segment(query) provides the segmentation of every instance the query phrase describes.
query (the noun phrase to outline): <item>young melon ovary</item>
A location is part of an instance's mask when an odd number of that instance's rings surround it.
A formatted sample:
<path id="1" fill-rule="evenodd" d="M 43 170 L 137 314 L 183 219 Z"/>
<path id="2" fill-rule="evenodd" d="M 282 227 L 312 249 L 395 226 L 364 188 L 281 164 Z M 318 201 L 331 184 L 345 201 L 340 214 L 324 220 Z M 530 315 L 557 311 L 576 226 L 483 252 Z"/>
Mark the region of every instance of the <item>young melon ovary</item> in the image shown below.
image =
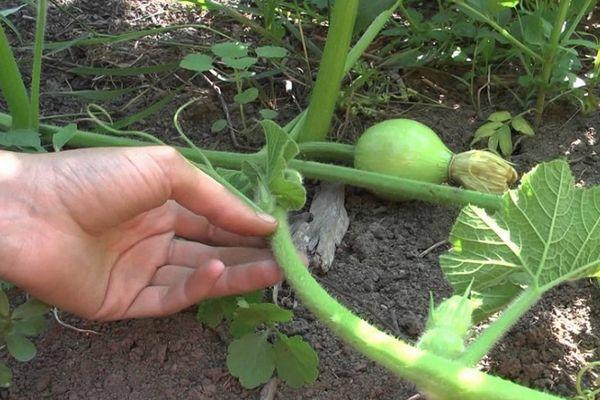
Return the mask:
<path id="1" fill-rule="evenodd" d="M 358 140 L 355 151 L 355 167 L 362 170 L 381 173 L 405 178 L 434 183 L 442 183 L 448 180 L 448 170 L 453 154 L 445 145 L 433 130 L 419 122 L 407 119 L 394 119 L 379 123 L 369 128 Z"/>

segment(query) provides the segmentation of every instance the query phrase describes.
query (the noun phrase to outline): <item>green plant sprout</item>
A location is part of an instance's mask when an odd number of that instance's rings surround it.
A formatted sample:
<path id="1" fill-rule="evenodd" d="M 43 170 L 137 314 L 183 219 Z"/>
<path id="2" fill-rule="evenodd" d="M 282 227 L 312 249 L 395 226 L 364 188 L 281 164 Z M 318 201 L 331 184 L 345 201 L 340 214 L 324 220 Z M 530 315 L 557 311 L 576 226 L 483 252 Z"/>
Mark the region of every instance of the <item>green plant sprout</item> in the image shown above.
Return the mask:
<path id="1" fill-rule="evenodd" d="M 32 298 L 28 300 L 24 303 L 11 310 L 9 300 L 4 291 L 0 289 L 0 338 L 11 356 L 21 362 L 26 362 L 35 357 L 37 351 L 35 345 L 27 338 L 42 333 L 46 328 L 45 314 L 47 314 L 50 308 L 47 305 Z M 12 379 L 12 372 L 4 363 L 0 363 L 0 387 L 6 388 L 10 386 Z"/>
<path id="2" fill-rule="evenodd" d="M 513 146 L 512 131 L 524 136 L 532 136 L 535 134 L 534 130 L 523 116 L 526 113 L 523 113 L 513 117 L 509 111 L 498 111 L 489 115 L 486 123 L 481 126 L 475 131 L 474 136 L 471 142 L 471 146 L 488 137 L 488 149 L 493 152 L 498 152 L 498 147 L 503 156 L 508 157 L 513 153 L 515 145 Z"/>
<path id="3" fill-rule="evenodd" d="M 292 312 L 271 303 L 262 303 L 263 292 L 259 291 L 245 296 L 232 296 L 204 301 L 198 306 L 197 319 L 208 326 L 215 329 L 224 319 L 229 325 L 229 331 L 235 339 L 228 346 L 227 364 L 231 373 L 240 379 L 240 383 L 247 388 L 254 388 L 266 382 L 276 370 L 278 377 L 291 387 L 296 388 L 314 383 L 318 375 L 318 357 L 310 345 L 299 336 L 289 337 L 279 330 L 275 324 L 289 322 L 293 316 Z"/>
<path id="4" fill-rule="evenodd" d="M 254 50 L 256 57 L 249 56 L 249 47 L 242 43 L 230 41 L 216 44 L 211 47 L 211 52 L 218 57 L 221 64 L 233 70 L 231 78 L 224 77 L 222 79 L 235 81 L 236 93 L 233 100 L 238 104 L 240 111 L 240 116 L 244 132 L 248 131 L 248 127 L 244 110 L 244 106 L 256 100 L 259 95 L 259 90 L 255 87 L 251 87 L 244 89 L 244 82 L 253 76 L 253 73 L 248 70 L 262 59 L 269 60 L 283 59 L 287 56 L 288 52 L 285 48 L 277 46 L 264 46 L 258 47 Z M 201 73 L 215 69 L 212 57 L 205 54 L 193 53 L 187 55 L 180 63 L 180 67 L 196 72 Z M 214 132 L 219 132 L 227 126 L 228 121 L 224 119 L 219 119 L 213 122 L 211 130 Z M 274 110 L 266 109 L 258 111 L 262 118 L 267 119 L 271 119 L 275 118 L 277 114 Z"/>
<path id="5" fill-rule="evenodd" d="M 597 49 L 597 45 L 590 41 L 573 38 L 579 23 L 594 5 L 597 0 L 585 0 L 578 2 L 563 0 L 557 2 L 543 2 L 529 10 L 517 0 L 498 2 L 485 2 L 479 3 L 460 0 L 451 1 L 476 21 L 483 22 L 497 33 L 495 40 L 512 45 L 525 73 L 519 77 L 519 83 L 524 86 L 534 88 L 536 95 L 535 107 L 536 125 L 540 125 L 546 102 L 547 94 L 551 88 L 564 88 L 566 84 L 571 89 L 575 87 L 578 80 L 576 73 L 581 69 L 577 47 Z M 506 18 L 506 11 L 520 6 L 516 13 L 517 18 L 512 21 Z"/>

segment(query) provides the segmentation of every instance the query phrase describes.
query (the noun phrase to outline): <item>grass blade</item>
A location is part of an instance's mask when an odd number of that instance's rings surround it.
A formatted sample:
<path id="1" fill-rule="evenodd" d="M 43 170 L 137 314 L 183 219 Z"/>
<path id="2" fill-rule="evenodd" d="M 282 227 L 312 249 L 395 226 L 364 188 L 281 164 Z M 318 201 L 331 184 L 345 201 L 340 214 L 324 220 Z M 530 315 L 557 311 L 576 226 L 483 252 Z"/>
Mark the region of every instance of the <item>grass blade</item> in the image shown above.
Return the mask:
<path id="1" fill-rule="evenodd" d="M 173 70 L 179 68 L 179 61 L 175 62 L 172 62 L 150 66 L 142 67 L 111 68 L 107 67 L 76 67 L 69 70 L 69 72 L 79 75 L 108 76 L 134 76 L 144 74 L 149 74 L 163 72 Z"/>
<path id="2" fill-rule="evenodd" d="M 29 117 L 29 125 L 32 130 L 37 130 L 39 126 L 39 105 L 40 87 L 42 60 L 43 47 L 47 13 L 47 0 L 38 0 L 35 37 L 32 73 Z"/>
<path id="3" fill-rule="evenodd" d="M 79 38 L 73 40 L 65 41 L 50 42 L 45 44 L 45 50 L 53 50 L 53 53 L 64 50 L 73 46 L 90 46 L 112 44 L 144 38 L 145 37 L 182 29 L 194 28 L 199 29 L 205 29 L 233 41 L 234 39 L 203 24 L 182 24 L 158 28 L 148 29 L 137 31 L 126 32 L 121 34 L 115 35 L 98 34 L 92 37 L 88 34 Z"/>
<path id="4" fill-rule="evenodd" d="M 29 125 L 29 111 L 30 107 L 29 98 L 20 72 L 15 58 L 1 23 L 0 26 L 0 91 L 4 94 L 9 110 L 13 117 L 12 124 L 13 129 L 27 129 Z"/>
<path id="5" fill-rule="evenodd" d="M 120 89 L 94 90 L 65 91 L 46 92 L 45 95 L 52 96 L 73 96 L 87 100 L 92 101 L 108 101 L 113 100 L 127 94 L 141 89 L 142 85 L 138 87 Z"/>
<path id="6" fill-rule="evenodd" d="M 154 103 L 140 111 L 134 114 L 117 121 L 111 125 L 112 127 L 119 130 L 129 126 L 150 116 L 156 113 L 166 106 L 170 102 L 173 100 L 179 91 L 179 89 L 175 91 L 170 93 L 158 101 Z"/>

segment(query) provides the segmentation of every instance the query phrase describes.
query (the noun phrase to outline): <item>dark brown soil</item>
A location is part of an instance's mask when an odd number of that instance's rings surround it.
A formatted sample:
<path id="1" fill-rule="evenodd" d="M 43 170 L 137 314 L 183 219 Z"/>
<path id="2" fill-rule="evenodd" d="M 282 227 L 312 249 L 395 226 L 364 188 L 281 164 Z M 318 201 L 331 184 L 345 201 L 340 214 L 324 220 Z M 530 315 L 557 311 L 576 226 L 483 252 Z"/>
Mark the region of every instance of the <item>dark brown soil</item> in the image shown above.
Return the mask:
<path id="1" fill-rule="evenodd" d="M 168 318 L 95 324 L 64 314 L 63 320 L 80 328 L 93 329 L 99 334 L 85 334 L 63 327 L 51 318 L 48 331 L 36 339 L 39 355 L 28 364 L 7 360 L 15 375 L 13 387 L 0 392 L 0 398 L 21 399 L 259 399 L 259 390 L 245 390 L 227 372 L 225 361 L 227 344 L 216 331 L 202 327 L 195 319 L 195 310 L 191 309 Z M 360 190 L 348 187 L 346 206 L 352 221 L 329 274 L 319 277 L 324 287 L 359 314 L 385 330 L 415 340 L 423 330 L 431 292 L 438 301 L 452 293 L 442 274 L 436 258 L 448 247 L 443 244 L 422 257 L 421 252 L 446 239 L 458 210 L 418 202 L 388 203 Z M 566 396 L 573 396 L 575 375 L 588 362 L 598 359 L 600 324 L 600 291 L 594 283 L 582 280 L 553 290 L 526 316 L 482 363 L 483 368 L 504 377 Z M 405 400 L 416 394 L 415 388 L 362 357 L 335 337 L 299 303 L 295 310 L 296 319 L 284 329 L 301 335 L 315 347 L 320 357 L 320 376 L 315 386 L 295 390 L 279 385 L 276 399 L 360 399 Z M 249 35 L 246 30 L 226 20 L 214 20 L 167 1 L 60 1 L 77 19 L 78 23 L 64 16 L 54 6 L 49 10 L 49 40 L 71 39 L 82 31 L 79 22 L 100 32 L 114 33 L 172 23 L 209 23 L 233 36 Z M 567 156 L 577 180 L 586 184 L 600 184 L 599 133 L 600 117 L 569 116 L 569 111 L 550 109 L 536 137 L 524 141 L 513 159 L 521 173 L 541 161 Z M 140 66 L 181 56 L 185 50 L 141 41 L 134 51 L 131 43 L 75 49 L 49 56 L 45 70 L 44 91 L 117 87 L 135 78 L 114 79 L 76 76 L 67 71 L 69 63 L 97 65 L 132 61 L 141 56 Z M 151 130 L 167 140 L 176 137 L 170 118 L 176 107 L 192 97 L 202 96 L 205 105 L 197 112 L 185 115 L 185 126 L 196 141 L 210 147 L 231 147 L 228 133 L 208 134 L 212 117 L 205 113 L 220 114 L 220 104 L 206 84 L 196 80 L 197 87 L 188 84 L 172 105 L 136 128 Z M 503 103 L 488 105 L 478 115 L 473 107 L 461 103 L 457 108 L 410 107 L 400 105 L 386 111 L 388 117 L 400 116 L 418 119 L 435 129 L 455 152 L 468 148 L 471 133 L 489 111 L 503 108 Z M 124 116 L 146 107 L 180 82 L 175 76 L 136 78 L 135 84 L 148 84 L 154 89 L 121 112 Z M 84 103 L 71 98 L 44 96 L 43 115 L 82 112 Z M 201 45 L 216 39 L 204 31 L 182 31 L 161 39 L 193 40 Z M 23 16 L 34 14 L 29 8 L 13 19 L 27 40 L 31 39 L 32 21 Z M 295 113 L 292 100 L 275 91 L 270 93 L 284 116 Z M 372 120 L 354 121 L 348 140 Z M 304 102 L 306 94 L 301 87 L 296 94 Z M 119 104 L 108 104 L 109 108 L 118 114 Z M 23 62 L 27 64 L 26 52 L 22 50 Z M 501 93 L 492 93 L 494 98 L 502 99 Z M 7 7 L 19 2 L 7 1 Z"/>

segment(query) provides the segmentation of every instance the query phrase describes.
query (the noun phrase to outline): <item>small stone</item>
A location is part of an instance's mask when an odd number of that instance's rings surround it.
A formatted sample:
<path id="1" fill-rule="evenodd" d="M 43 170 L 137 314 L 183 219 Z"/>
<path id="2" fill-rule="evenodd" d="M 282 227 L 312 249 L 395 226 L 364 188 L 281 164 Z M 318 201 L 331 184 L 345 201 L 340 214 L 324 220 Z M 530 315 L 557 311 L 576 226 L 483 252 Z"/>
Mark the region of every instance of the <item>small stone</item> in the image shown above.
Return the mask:
<path id="1" fill-rule="evenodd" d="M 375 238 L 380 239 L 385 239 L 389 237 L 388 231 L 380 224 L 377 222 L 373 222 L 375 223 L 370 224 L 368 228 L 368 230 L 372 233 Z"/>
<path id="2" fill-rule="evenodd" d="M 65 385 L 61 384 L 53 384 L 52 387 L 52 394 L 55 395 L 60 395 L 65 394 L 68 390 L 68 389 Z"/>
<path id="3" fill-rule="evenodd" d="M 217 389 L 216 385 L 211 382 L 207 382 L 202 384 L 204 393 L 208 395 L 212 395 L 216 394 L 217 390 Z"/>
<path id="4" fill-rule="evenodd" d="M 156 358 L 158 362 L 159 363 L 164 363 L 166 359 L 167 349 L 167 345 L 165 344 L 161 344 L 156 347 L 156 353 L 157 351 Z"/>
<path id="5" fill-rule="evenodd" d="M 36 391 L 41 392 L 45 390 L 49 385 L 51 381 L 51 376 L 46 374 L 41 376 L 37 379 L 35 383 L 35 387 Z"/>

